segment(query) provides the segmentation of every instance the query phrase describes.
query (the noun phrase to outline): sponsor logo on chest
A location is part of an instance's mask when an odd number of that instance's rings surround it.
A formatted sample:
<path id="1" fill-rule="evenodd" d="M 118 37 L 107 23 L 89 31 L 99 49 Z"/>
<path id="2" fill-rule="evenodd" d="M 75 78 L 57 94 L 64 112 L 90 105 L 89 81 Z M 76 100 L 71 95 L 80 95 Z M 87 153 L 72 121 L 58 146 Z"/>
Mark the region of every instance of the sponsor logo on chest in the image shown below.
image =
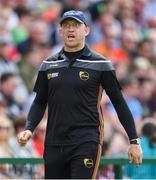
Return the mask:
<path id="1" fill-rule="evenodd" d="M 59 73 L 60 72 L 57 72 L 53 73 L 49 73 L 47 74 L 47 78 L 48 80 L 58 77 Z"/>

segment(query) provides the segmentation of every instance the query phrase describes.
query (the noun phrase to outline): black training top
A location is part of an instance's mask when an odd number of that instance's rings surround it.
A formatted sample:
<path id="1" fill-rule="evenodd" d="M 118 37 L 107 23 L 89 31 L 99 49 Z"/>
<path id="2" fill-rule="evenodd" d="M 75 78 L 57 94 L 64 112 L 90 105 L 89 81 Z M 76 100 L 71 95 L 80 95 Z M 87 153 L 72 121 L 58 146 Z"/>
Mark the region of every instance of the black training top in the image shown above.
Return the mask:
<path id="1" fill-rule="evenodd" d="M 62 50 L 54 56 L 46 59 L 41 65 L 35 85 L 33 90 L 37 93 L 36 98 L 32 106 L 29 114 L 26 128 L 33 131 L 41 119 L 47 103 L 48 103 L 48 120 L 45 144 L 48 145 L 64 145 L 80 143 L 87 141 L 95 141 L 102 144 L 103 122 L 100 107 L 100 102 L 103 89 L 105 90 L 116 110 L 121 123 L 125 129 L 130 139 L 136 138 L 137 136 L 132 115 L 121 93 L 121 89 L 115 74 L 115 72 L 111 62 L 100 55 L 92 51 L 86 46 L 81 51 L 74 53 L 69 53 Z"/>

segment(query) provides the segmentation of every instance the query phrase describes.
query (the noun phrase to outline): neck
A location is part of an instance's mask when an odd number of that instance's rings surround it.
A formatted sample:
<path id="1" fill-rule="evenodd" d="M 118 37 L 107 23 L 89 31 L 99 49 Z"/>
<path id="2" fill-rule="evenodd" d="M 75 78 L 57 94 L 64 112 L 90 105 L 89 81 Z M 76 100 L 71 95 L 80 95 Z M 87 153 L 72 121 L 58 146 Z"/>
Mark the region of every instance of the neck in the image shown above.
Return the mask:
<path id="1" fill-rule="evenodd" d="M 79 51 L 83 49 L 85 45 L 85 43 L 83 43 L 78 46 L 71 47 L 64 45 L 64 51 L 69 52 L 75 52 Z"/>
<path id="2" fill-rule="evenodd" d="M 77 51 L 75 51 L 71 52 L 73 51 L 68 52 L 70 51 L 65 51 L 64 49 L 64 52 L 65 56 L 70 60 L 75 60 L 75 59 L 80 57 L 82 54 L 85 47 L 83 47 L 83 48 Z"/>

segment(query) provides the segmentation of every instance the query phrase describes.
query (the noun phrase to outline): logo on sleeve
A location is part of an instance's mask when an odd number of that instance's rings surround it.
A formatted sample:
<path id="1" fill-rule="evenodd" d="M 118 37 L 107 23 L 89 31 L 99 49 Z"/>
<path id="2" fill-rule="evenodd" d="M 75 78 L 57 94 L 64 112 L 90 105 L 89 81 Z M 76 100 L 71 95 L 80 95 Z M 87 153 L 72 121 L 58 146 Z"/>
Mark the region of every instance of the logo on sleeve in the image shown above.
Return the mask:
<path id="1" fill-rule="evenodd" d="M 58 77 L 59 73 L 60 72 L 56 72 L 54 73 L 48 73 L 47 76 L 48 81 L 49 80 L 53 78 Z"/>
<path id="2" fill-rule="evenodd" d="M 89 74 L 85 71 L 80 71 L 79 74 L 80 79 L 81 79 L 85 81 L 89 79 Z"/>
<path id="3" fill-rule="evenodd" d="M 94 159 L 85 158 L 84 161 L 84 165 L 88 168 L 90 168 L 94 165 L 93 160 Z"/>

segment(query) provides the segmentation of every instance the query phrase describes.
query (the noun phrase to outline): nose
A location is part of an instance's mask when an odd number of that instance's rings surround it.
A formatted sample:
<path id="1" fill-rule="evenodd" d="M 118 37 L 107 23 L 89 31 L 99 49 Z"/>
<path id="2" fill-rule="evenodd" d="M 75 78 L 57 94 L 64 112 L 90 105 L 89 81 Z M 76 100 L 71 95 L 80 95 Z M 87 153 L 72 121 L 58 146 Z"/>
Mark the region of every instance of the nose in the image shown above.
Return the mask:
<path id="1" fill-rule="evenodd" d="M 74 31 L 74 28 L 71 24 L 68 29 L 71 33 L 72 32 Z"/>

